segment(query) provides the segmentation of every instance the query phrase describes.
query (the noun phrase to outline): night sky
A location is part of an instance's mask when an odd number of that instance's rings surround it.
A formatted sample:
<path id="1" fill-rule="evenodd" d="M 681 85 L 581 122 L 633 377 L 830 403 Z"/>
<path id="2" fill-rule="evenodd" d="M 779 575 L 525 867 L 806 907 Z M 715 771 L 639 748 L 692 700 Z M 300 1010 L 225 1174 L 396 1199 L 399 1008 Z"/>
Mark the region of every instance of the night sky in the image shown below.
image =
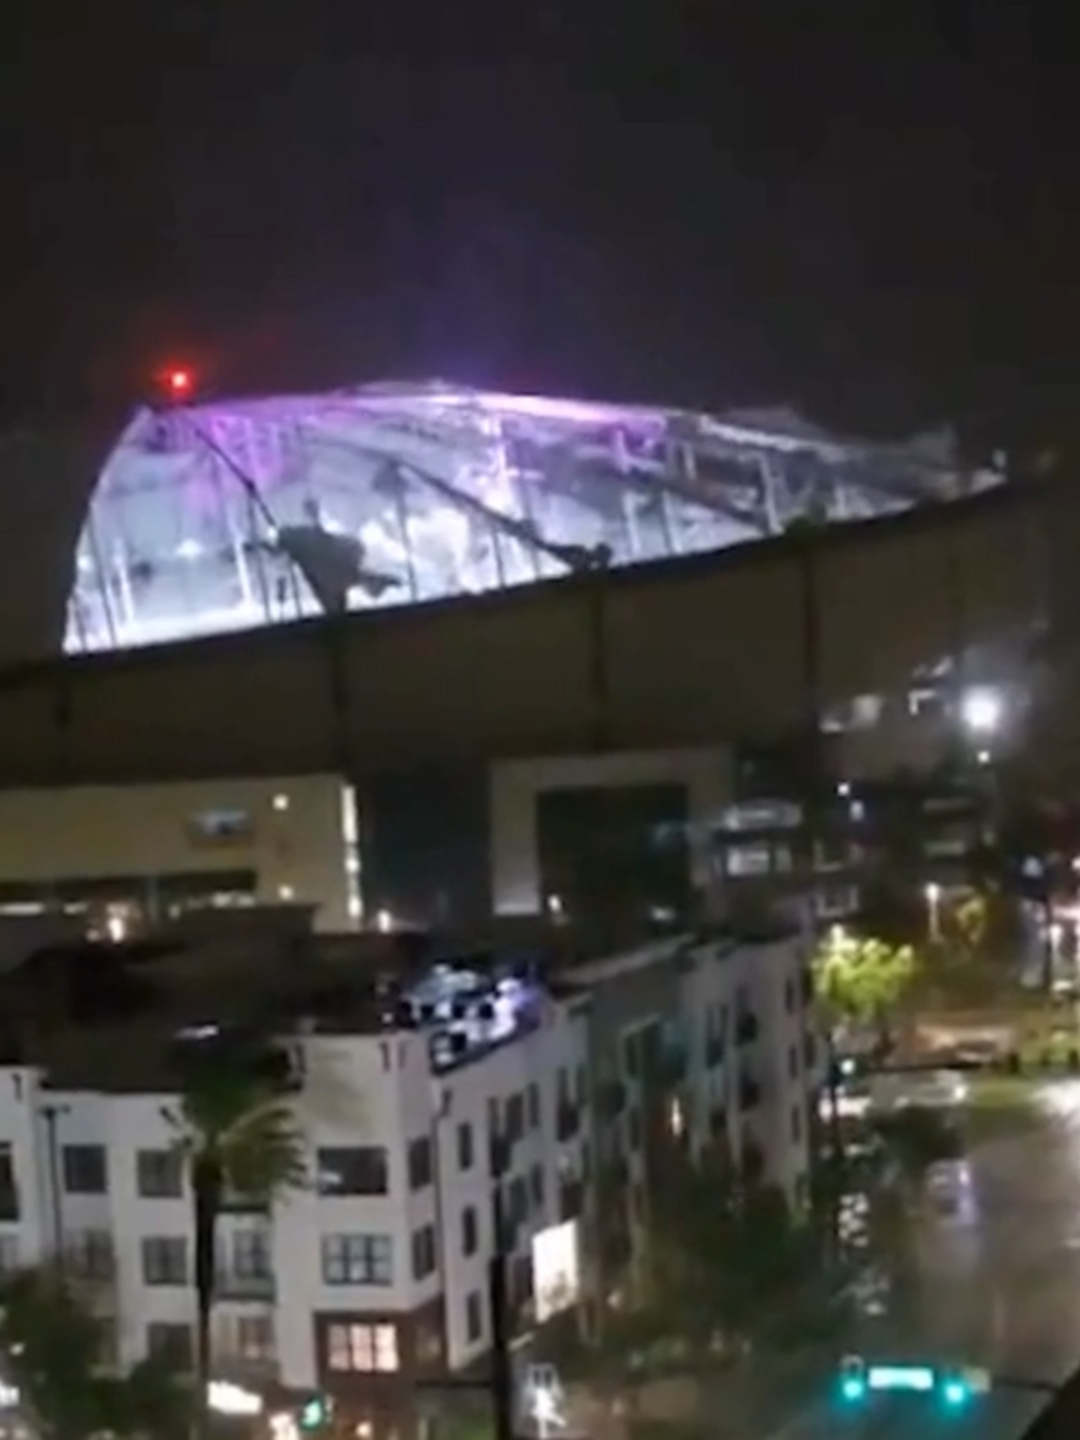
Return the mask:
<path id="1" fill-rule="evenodd" d="M 155 367 L 177 355 L 197 364 L 209 390 L 225 393 L 437 375 L 480 384 L 707 405 L 792 400 L 843 429 L 899 429 L 956 417 L 979 439 L 1055 432 L 1080 410 L 1080 213 L 1070 8 L 1029 0 L 985 0 L 967 5 L 894 0 L 576 0 L 535 4 L 232 0 L 100 0 L 96 6 L 12 6 L 0 63 L 0 127 L 4 180 L 0 409 L 7 419 L 131 403 Z"/>

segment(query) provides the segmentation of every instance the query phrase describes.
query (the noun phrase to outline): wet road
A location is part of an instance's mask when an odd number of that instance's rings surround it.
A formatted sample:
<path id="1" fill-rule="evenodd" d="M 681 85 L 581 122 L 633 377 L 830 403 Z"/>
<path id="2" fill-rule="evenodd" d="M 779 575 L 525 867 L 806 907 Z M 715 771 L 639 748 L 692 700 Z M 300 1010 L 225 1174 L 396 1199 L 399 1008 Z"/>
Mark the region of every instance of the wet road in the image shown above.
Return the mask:
<path id="1" fill-rule="evenodd" d="M 1046 1402 L 1036 1396 L 1009 1392 L 973 1400 L 961 1410 L 946 1410 L 938 1401 L 903 1396 L 878 1396 L 865 1406 L 853 1407 L 834 1401 L 824 1401 L 810 1408 L 774 1434 L 771 1440 L 977 1440 L 1018 1440 Z"/>
<path id="2" fill-rule="evenodd" d="M 980 1440 L 1017 1440 L 1048 1402 L 1047 1395 L 1012 1387 L 1008 1381 L 1059 1383 L 1080 1366 L 1080 1080 L 1050 1084 L 1036 1093 L 1037 1117 L 1028 1129 L 973 1143 L 966 1158 L 949 1167 L 936 1200 L 928 1195 L 918 1228 L 902 1311 L 882 1326 L 873 1325 L 852 1346 L 870 1357 L 989 1369 L 1000 1382 L 988 1395 L 974 1397 L 959 1413 L 924 1397 L 876 1396 L 865 1408 L 823 1399 L 774 1433 L 773 1440 L 941 1440 L 979 1435 Z M 972 1120 L 973 1140 L 980 1121 Z"/>
<path id="3" fill-rule="evenodd" d="M 974 1145 L 966 1161 L 956 1163 L 955 1202 L 928 1216 L 921 1227 L 917 1246 L 918 1276 L 911 1314 L 912 1337 L 939 1355 L 1015 1378 L 1059 1382 L 1080 1365 L 1080 1080 L 1049 1085 L 1038 1093 L 1039 1121 L 1031 1130 Z"/>

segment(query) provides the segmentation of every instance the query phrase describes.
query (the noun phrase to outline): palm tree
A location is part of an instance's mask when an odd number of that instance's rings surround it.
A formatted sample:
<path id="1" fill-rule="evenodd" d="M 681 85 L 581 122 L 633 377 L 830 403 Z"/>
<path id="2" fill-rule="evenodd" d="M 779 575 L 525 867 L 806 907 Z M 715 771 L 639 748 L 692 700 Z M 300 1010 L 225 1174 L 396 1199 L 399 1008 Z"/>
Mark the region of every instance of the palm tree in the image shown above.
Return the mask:
<path id="1" fill-rule="evenodd" d="M 306 1179 L 305 1146 L 290 1098 L 295 1088 L 280 1052 L 265 1050 L 257 1056 L 200 1049 L 187 1066 L 178 1112 L 164 1111 L 175 1132 L 175 1149 L 182 1155 L 190 1184 L 194 1206 L 196 1317 L 195 1373 L 199 1413 L 205 1425 L 208 1388 L 211 1377 L 211 1321 L 215 1292 L 217 1219 L 231 1197 L 263 1209 L 289 1189 L 301 1187 Z"/>

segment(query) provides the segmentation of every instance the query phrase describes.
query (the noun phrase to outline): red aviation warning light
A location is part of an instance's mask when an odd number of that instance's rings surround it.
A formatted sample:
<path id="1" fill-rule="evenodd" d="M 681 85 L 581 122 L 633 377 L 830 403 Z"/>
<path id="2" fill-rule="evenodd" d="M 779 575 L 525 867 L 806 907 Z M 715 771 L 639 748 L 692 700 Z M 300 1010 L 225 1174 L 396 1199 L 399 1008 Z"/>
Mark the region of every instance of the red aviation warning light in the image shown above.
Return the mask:
<path id="1" fill-rule="evenodd" d="M 194 389 L 194 379 L 191 371 L 184 367 L 173 367 L 164 372 L 162 379 L 164 388 L 169 398 L 175 402 L 181 402 L 190 398 Z"/>

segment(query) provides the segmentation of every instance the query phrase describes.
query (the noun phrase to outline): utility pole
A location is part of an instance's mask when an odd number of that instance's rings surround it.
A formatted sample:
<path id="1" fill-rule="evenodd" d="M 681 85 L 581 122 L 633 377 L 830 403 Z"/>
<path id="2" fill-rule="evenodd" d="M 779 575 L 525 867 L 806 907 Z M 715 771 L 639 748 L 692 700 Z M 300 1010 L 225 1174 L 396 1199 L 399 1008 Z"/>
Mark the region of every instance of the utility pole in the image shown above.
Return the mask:
<path id="1" fill-rule="evenodd" d="M 492 1133 L 489 1147 L 492 1189 L 492 1247 L 488 1270 L 488 1294 L 491 1344 L 490 1369 L 487 1378 L 472 1379 L 451 1375 L 417 1381 L 417 1389 L 438 1392 L 488 1393 L 491 1399 L 493 1440 L 515 1440 L 515 1389 L 511 1324 L 507 1279 L 506 1217 L 503 1193 L 503 1182 L 506 1170 L 505 1136 Z"/>
<path id="2" fill-rule="evenodd" d="M 504 1208 L 501 1174 L 493 1177 L 493 1220 L 494 1228 L 492 1257 L 489 1266 L 489 1298 L 492 1350 L 490 1383 L 492 1399 L 494 1440 L 514 1440 L 514 1385 L 504 1237 Z"/>
<path id="3" fill-rule="evenodd" d="M 46 1103 L 40 1110 L 45 1123 L 48 1178 L 50 1194 L 50 1216 L 54 1262 L 62 1274 L 65 1268 L 63 1212 L 57 1122 L 60 1115 L 67 1113 L 67 1106 Z"/>

